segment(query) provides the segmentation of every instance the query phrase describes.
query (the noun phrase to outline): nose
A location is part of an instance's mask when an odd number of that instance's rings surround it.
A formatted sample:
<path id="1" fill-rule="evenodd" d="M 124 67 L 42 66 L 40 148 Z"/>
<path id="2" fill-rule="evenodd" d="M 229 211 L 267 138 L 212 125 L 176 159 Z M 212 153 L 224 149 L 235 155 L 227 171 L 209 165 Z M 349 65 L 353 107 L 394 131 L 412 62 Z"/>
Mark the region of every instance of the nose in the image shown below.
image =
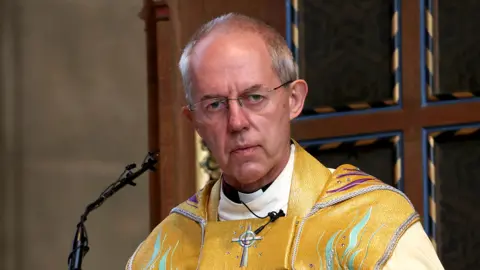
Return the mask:
<path id="1" fill-rule="evenodd" d="M 229 101 L 228 118 L 228 128 L 230 132 L 238 132 L 248 128 L 249 126 L 249 122 L 247 116 L 245 112 L 238 101 L 239 100 L 231 100 Z"/>

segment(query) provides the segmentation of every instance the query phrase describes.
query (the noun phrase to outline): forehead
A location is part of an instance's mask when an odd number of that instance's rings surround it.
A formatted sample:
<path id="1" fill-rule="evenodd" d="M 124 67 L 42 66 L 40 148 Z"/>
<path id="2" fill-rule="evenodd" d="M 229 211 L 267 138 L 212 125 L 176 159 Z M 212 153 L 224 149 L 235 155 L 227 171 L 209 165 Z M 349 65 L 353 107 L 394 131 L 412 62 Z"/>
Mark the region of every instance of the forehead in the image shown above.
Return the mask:
<path id="1" fill-rule="evenodd" d="M 234 32 L 232 33 L 212 33 L 200 41 L 196 46 L 191 56 L 190 63 L 194 91 L 193 95 L 196 96 L 207 94 L 230 94 L 231 92 L 240 91 L 257 84 L 268 84 L 270 80 L 275 77 L 272 67 L 272 63 L 270 55 L 264 41 L 258 34 Z"/>

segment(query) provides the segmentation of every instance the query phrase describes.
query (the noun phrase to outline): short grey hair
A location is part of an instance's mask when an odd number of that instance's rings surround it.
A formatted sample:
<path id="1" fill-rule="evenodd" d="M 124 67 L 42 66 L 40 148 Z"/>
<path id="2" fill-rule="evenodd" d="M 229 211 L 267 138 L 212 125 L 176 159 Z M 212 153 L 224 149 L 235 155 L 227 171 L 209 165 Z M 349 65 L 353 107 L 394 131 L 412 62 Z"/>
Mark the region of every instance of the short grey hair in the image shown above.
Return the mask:
<path id="1" fill-rule="evenodd" d="M 226 27 L 230 30 L 244 31 L 259 34 L 265 43 L 272 59 L 272 68 L 282 83 L 298 79 L 297 65 L 294 59 L 291 51 L 286 43 L 285 39 L 273 28 L 262 21 L 237 13 L 229 13 L 213 19 L 205 24 L 193 35 L 191 39 L 185 47 L 180 58 L 178 65 L 181 75 L 187 102 L 192 105 L 192 90 L 193 86 L 190 68 L 190 57 L 197 43 L 205 37 L 215 29 L 222 27 Z"/>

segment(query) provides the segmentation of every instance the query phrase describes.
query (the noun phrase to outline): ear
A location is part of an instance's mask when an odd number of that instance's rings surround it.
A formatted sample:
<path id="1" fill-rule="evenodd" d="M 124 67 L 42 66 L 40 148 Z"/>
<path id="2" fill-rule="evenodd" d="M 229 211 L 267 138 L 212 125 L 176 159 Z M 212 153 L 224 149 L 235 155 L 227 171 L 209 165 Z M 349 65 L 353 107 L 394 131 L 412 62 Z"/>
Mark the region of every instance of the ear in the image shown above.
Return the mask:
<path id="1" fill-rule="evenodd" d="M 182 109 L 182 114 L 191 122 L 193 122 L 193 117 L 192 113 L 188 108 L 187 106 L 183 106 Z"/>
<path id="2" fill-rule="evenodd" d="M 304 102 L 308 92 L 308 86 L 305 80 L 297 80 L 293 82 L 292 82 L 290 86 L 291 90 L 290 99 L 289 101 L 290 105 L 290 120 L 292 120 L 298 116 L 301 113 L 304 106 Z"/>

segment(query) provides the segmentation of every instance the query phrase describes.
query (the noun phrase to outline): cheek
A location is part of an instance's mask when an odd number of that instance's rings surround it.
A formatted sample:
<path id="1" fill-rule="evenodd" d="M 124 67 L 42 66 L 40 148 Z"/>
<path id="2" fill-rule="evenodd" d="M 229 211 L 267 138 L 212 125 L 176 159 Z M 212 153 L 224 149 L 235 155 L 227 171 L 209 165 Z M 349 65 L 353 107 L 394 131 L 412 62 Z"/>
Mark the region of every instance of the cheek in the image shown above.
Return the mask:
<path id="1" fill-rule="evenodd" d="M 290 129 L 290 115 L 289 108 L 288 100 L 282 103 L 278 108 L 272 118 L 270 129 L 273 134 L 270 135 L 274 138 L 274 143 L 276 147 L 284 141 L 286 137 L 290 137 L 289 131 Z"/>
<path id="2" fill-rule="evenodd" d="M 277 147 L 277 142 L 283 140 L 286 132 L 289 130 L 290 121 L 288 107 L 289 106 L 284 103 L 277 107 L 277 109 L 272 111 L 267 114 L 263 115 L 261 118 L 255 119 L 253 123 L 257 123 L 256 125 L 258 129 L 260 134 L 263 138 L 265 143 L 273 147 Z"/>
<path id="3" fill-rule="evenodd" d="M 274 120 L 271 122 L 276 124 L 274 125 L 278 125 L 276 129 L 283 130 L 285 125 L 289 125 L 290 118 L 290 114 L 289 107 L 290 109 L 289 99 L 284 99 L 276 108 L 276 109 L 272 114 L 270 117 Z"/>
<path id="4" fill-rule="evenodd" d="M 222 153 L 222 149 L 224 149 L 224 144 L 225 134 L 226 133 L 222 132 L 222 127 L 218 125 L 214 126 L 202 127 L 198 129 L 198 132 L 200 136 L 205 142 L 209 150 L 211 151 L 217 156 Z"/>

